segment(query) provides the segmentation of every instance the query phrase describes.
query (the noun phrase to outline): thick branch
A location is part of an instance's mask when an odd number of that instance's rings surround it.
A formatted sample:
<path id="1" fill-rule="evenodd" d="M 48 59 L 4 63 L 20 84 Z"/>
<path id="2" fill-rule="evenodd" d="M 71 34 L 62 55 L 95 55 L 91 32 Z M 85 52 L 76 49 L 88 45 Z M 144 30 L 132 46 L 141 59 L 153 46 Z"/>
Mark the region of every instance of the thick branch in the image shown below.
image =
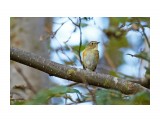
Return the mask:
<path id="1" fill-rule="evenodd" d="M 84 83 L 83 82 L 85 79 L 89 85 L 92 85 L 100 87 L 113 89 L 118 90 L 125 94 L 131 94 L 139 92 L 144 90 L 149 92 L 149 90 L 136 83 L 131 82 L 105 74 L 102 74 L 81 69 L 72 67 L 66 65 L 62 65 L 51 61 L 35 54 L 28 52 L 16 48 L 12 48 L 11 46 L 10 53 L 11 60 L 24 64 L 31 67 L 42 71 L 49 74 L 50 75 L 58 77 L 69 80 L 80 83 Z"/>

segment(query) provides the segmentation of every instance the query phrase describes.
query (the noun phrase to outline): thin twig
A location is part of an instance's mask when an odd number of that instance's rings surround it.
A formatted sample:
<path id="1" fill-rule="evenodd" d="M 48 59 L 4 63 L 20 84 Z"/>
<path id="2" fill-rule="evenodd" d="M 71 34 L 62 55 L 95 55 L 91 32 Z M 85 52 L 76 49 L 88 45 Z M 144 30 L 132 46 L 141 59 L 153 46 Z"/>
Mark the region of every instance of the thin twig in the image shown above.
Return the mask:
<path id="1" fill-rule="evenodd" d="M 88 88 L 88 84 L 84 84 L 86 89 L 88 90 L 92 98 L 93 105 L 94 104 L 96 104 L 96 97 L 94 92 L 91 92 L 93 91 Z"/>
<path id="2" fill-rule="evenodd" d="M 144 36 L 149 47 L 150 49 L 150 43 L 148 38 L 144 30 L 144 28 L 141 24 L 141 26 L 143 33 Z"/>
<path id="3" fill-rule="evenodd" d="M 65 94 L 65 96 L 63 96 L 65 99 L 65 106 L 67 103 L 67 99 L 68 99 L 74 103 L 78 102 L 76 101 L 74 101 L 70 95 Z"/>
<path id="4" fill-rule="evenodd" d="M 62 53 L 63 54 L 67 57 L 69 61 L 75 65 L 76 65 L 67 54 L 65 54 L 63 49 L 62 46 L 62 45 L 56 37 L 55 38 L 58 42 L 61 47 L 60 48 L 60 49 Z M 57 54 L 58 54 L 58 53 L 57 52 Z"/>
<path id="5" fill-rule="evenodd" d="M 84 65 L 82 61 L 80 53 L 81 53 L 82 40 L 82 36 L 81 23 L 81 18 L 79 16 L 79 26 L 80 34 L 80 38 L 79 49 L 78 53 L 79 53 L 80 64 L 81 63 L 83 67 L 83 69 L 85 69 Z"/>
<path id="6" fill-rule="evenodd" d="M 140 59 L 140 63 L 138 71 L 138 76 L 140 79 L 141 71 L 141 70 L 143 59 Z"/>
<path id="7" fill-rule="evenodd" d="M 67 105 L 71 105 L 83 103 L 88 102 L 93 102 L 90 100 L 85 100 L 87 101 L 82 101 L 73 103 L 65 104 Z"/>
<path id="8" fill-rule="evenodd" d="M 137 20 L 139 24 L 142 29 L 143 34 L 147 43 L 149 48 L 150 48 L 150 43 L 148 38 L 145 32 L 144 27 L 145 26 L 141 25 L 140 21 L 137 17 Z"/>
<path id="9" fill-rule="evenodd" d="M 77 27 L 75 27 L 68 38 L 64 43 L 67 43 L 71 38 L 73 33 L 75 32 L 76 28 Z"/>
<path id="10" fill-rule="evenodd" d="M 71 87 L 76 85 L 81 83 L 75 83 L 77 82 L 67 85 L 67 87 Z"/>
<path id="11" fill-rule="evenodd" d="M 28 88 L 35 94 L 36 94 L 36 90 L 34 88 L 30 83 L 25 75 L 23 74 L 22 69 L 15 65 L 15 68 L 17 71 L 22 77 L 26 83 Z"/>
<path id="12" fill-rule="evenodd" d="M 63 25 L 67 22 L 69 21 L 64 21 L 66 22 L 61 23 L 60 27 L 54 32 L 52 34 L 52 38 L 54 38 L 57 33 Z"/>
<path id="13" fill-rule="evenodd" d="M 127 78 L 127 80 L 132 79 L 130 80 L 134 79 L 135 79 L 135 78 L 135 77 L 127 75 L 123 73 L 119 72 L 116 73 L 124 77 L 125 78 Z M 140 79 L 138 78 L 136 78 L 136 79 Z"/>
<path id="14" fill-rule="evenodd" d="M 64 43 L 69 49 L 76 57 L 80 62 L 79 56 L 73 51 L 72 47 L 71 47 L 64 42 Z"/>
<path id="15" fill-rule="evenodd" d="M 79 25 L 78 25 L 75 23 L 74 23 L 72 19 L 68 17 L 68 18 L 75 26 L 79 27 Z"/>
<path id="16" fill-rule="evenodd" d="M 67 103 L 67 95 L 66 93 L 64 97 L 65 101 L 65 106 Z"/>
<path id="17" fill-rule="evenodd" d="M 60 23 L 54 22 L 51 23 L 56 24 L 63 24 L 64 22 Z M 66 22 L 69 22 L 67 21 L 69 20 L 65 21 Z"/>

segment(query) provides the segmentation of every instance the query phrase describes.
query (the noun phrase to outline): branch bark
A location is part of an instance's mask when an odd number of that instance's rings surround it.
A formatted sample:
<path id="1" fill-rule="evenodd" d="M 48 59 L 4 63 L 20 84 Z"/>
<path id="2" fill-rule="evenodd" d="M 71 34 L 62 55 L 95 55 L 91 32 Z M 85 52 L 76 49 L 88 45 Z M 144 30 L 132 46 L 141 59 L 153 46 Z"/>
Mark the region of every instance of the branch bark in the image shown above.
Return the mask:
<path id="1" fill-rule="evenodd" d="M 49 74 L 49 75 L 58 77 L 76 82 L 81 83 L 83 83 L 83 81 L 87 81 L 88 84 L 91 85 L 108 89 L 108 88 L 118 90 L 125 94 L 133 94 L 141 91 L 145 91 L 149 92 L 150 91 L 146 88 L 136 83 L 135 83 L 125 80 L 105 74 L 102 74 L 81 69 L 69 66 L 56 63 L 35 54 L 28 52 L 15 48 L 11 47 L 10 50 L 10 59 L 12 60 L 20 63 L 26 65 L 44 72 Z"/>

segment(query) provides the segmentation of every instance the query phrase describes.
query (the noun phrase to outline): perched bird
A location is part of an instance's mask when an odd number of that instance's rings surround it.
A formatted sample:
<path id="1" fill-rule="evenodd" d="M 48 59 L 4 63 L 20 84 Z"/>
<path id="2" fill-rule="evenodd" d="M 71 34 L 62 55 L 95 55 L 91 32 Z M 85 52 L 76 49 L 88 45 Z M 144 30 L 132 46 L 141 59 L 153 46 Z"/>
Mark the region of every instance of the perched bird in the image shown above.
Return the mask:
<path id="1" fill-rule="evenodd" d="M 83 51 L 82 54 L 82 61 L 85 68 L 86 69 L 91 71 L 95 71 L 96 68 L 99 60 L 99 56 L 98 45 L 99 42 L 95 41 L 91 41 L 86 47 Z"/>

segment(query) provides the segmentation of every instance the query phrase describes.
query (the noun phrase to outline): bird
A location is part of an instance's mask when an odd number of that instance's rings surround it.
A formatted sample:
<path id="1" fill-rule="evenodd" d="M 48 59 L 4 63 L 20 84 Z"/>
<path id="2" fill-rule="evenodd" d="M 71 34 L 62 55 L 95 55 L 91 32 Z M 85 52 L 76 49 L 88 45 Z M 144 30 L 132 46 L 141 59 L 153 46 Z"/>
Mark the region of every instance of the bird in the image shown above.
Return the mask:
<path id="1" fill-rule="evenodd" d="M 85 69 L 91 71 L 95 71 L 96 68 L 99 60 L 99 56 L 98 45 L 100 42 L 95 41 L 91 41 L 82 52 L 82 60 L 84 68 Z"/>

